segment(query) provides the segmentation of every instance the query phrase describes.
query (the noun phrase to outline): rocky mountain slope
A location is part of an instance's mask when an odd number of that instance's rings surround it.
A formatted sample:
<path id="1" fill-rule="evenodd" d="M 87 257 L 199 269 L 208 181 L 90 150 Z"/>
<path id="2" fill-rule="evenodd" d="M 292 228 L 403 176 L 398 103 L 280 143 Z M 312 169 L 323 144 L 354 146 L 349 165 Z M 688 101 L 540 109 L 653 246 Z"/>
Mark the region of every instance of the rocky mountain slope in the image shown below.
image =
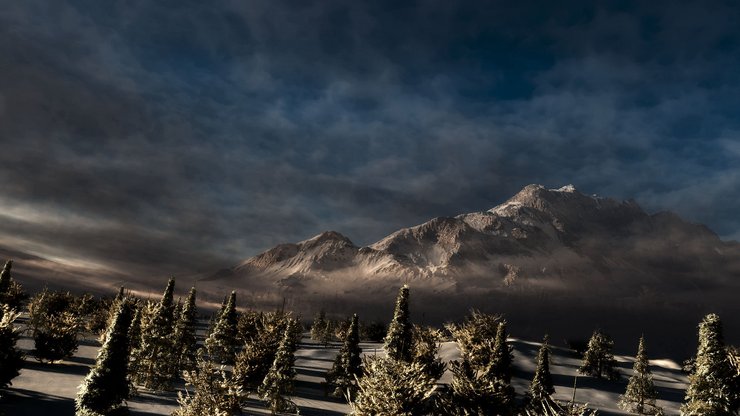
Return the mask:
<path id="1" fill-rule="evenodd" d="M 648 214 L 635 202 L 584 195 L 570 185 L 559 189 L 547 189 L 539 185 L 529 185 L 509 200 L 487 211 L 435 218 L 425 223 L 397 231 L 368 247 L 359 247 L 338 232 L 328 231 L 299 243 L 279 245 L 215 276 L 219 279 L 271 282 L 283 288 L 306 286 L 313 282 L 361 280 L 372 284 L 389 280 L 417 281 L 441 291 L 492 288 L 504 286 L 535 287 L 570 290 L 586 284 L 609 286 L 610 290 L 631 291 L 670 284 L 675 290 L 705 288 L 721 283 L 737 281 L 740 274 L 740 248 L 737 243 L 723 241 L 705 226 L 690 223 L 669 212 Z"/>
<path id="2" fill-rule="evenodd" d="M 283 304 L 308 316 L 321 308 L 339 315 L 355 311 L 368 318 L 388 319 L 396 289 L 406 282 L 413 288 L 412 307 L 424 322 L 442 322 L 461 318 L 470 308 L 507 314 L 519 335 L 537 337 L 547 332 L 556 337 L 587 336 L 596 326 L 610 330 L 617 340 L 635 341 L 641 332 L 659 334 L 661 340 L 653 343 L 655 349 L 673 354 L 688 352 L 693 348 L 695 326 L 705 312 L 717 312 L 729 318 L 740 315 L 736 294 L 740 292 L 740 243 L 723 241 L 704 225 L 689 223 L 671 212 L 647 213 L 634 201 L 621 201 L 583 194 L 570 185 L 555 190 L 531 184 L 503 203 L 486 211 L 436 218 L 417 226 L 401 229 L 366 247 L 359 247 L 338 232 L 327 232 L 298 243 L 280 245 L 203 280 L 204 288 L 221 293 L 237 287 L 246 306 L 279 307 Z M 740 322 L 728 321 L 734 328 L 735 338 L 740 338 Z"/>

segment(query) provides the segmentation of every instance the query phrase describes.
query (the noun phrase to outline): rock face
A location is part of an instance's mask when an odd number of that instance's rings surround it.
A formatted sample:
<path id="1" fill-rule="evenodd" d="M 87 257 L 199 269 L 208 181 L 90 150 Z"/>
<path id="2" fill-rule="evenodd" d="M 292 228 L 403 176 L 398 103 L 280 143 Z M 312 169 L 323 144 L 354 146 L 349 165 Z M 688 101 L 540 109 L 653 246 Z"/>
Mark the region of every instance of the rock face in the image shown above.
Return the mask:
<path id="1" fill-rule="evenodd" d="M 740 273 L 738 244 L 725 242 L 704 226 L 686 222 L 672 213 L 647 214 L 634 202 L 584 195 L 570 185 L 557 189 L 547 189 L 540 185 L 529 185 L 507 201 L 487 211 L 437 218 L 416 226 L 399 230 L 367 247 L 357 247 L 346 237 L 331 230 L 296 244 L 281 244 L 218 275 L 218 280 L 271 282 L 283 287 L 304 286 L 314 280 L 324 285 L 328 279 L 345 284 L 349 281 L 377 284 L 386 281 L 417 281 L 441 291 L 450 290 L 461 291 L 510 287 L 573 290 L 595 283 L 600 288 L 609 288 L 610 293 L 630 292 L 668 285 L 677 290 L 711 286 L 723 282 L 736 282 Z"/>

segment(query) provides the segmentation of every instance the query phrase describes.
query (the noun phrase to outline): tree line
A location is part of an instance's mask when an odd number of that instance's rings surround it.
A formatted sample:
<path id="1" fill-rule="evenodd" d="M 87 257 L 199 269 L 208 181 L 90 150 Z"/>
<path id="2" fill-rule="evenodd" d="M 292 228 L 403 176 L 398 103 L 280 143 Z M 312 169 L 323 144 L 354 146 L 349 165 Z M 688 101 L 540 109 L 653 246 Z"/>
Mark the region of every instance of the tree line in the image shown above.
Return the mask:
<path id="1" fill-rule="evenodd" d="M 159 301 L 144 301 L 121 288 L 114 298 L 96 299 L 88 295 L 74 296 L 67 292 L 45 290 L 29 298 L 11 276 L 12 262 L 8 261 L 0 276 L 0 388 L 7 389 L 22 367 L 25 356 L 15 347 L 21 332 L 14 323 L 24 303 L 28 302 L 29 326 L 34 342 L 33 355 L 40 361 L 55 362 L 74 355 L 80 330 L 99 331 L 102 344 L 94 365 L 80 387 L 76 402 L 77 416 L 126 414 L 126 401 L 140 390 L 167 391 L 181 377 L 188 387 L 179 393 L 179 407 L 172 415 L 179 416 L 239 414 L 249 397 L 260 398 L 273 413 L 299 413 L 294 401 L 295 357 L 303 330 L 298 318 L 289 312 L 238 311 L 235 291 L 225 298 L 219 311 L 213 316 L 205 336 L 198 335 L 197 289 L 192 288 L 184 302 L 174 300 L 175 279 L 170 279 Z M 340 348 L 326 377 L 327 392 L 348 401 L 352 415 L 591 415 L 597 413 L 586 406 L 552 399 L 555 389 L 550 371 L 551 346 L 546 335 L 537 353 L 535 373 L 527 391 L 519 397 L 511 383 L 513 368 L 513 347 L 509 344 L 507 322 L 502 316 L 473 312 L 460 324 L 449 324 L 442 330 L 413 324 L 409 308 L 410 289 L 405 285 L 399 292 L 389 326 L 374 322 L 364 327 L 356 314 L 347 320 L 331 321 L 320 311 L 311 326 L 310 337 L 324 345 L 340 341 Z M 740 367 L 737 350 L 724 344 L 721 321 L 717 315 L 707 315 L 699 325 L 699 343 L 696 355 L 689 365 L 689 383 L 681 415 L 736 415 L 740 406 Z M 632 414 L 662 415 L 647 356 L 645 338 L 640 338 L 632 375 L 618 405 Z M 607 334 L 597 330 L 590 337 L 579 372 L 585 376 L 615 380 L 620 377 L 612 351 L 614 344 Z M 460 359 L 445 364 L 437 357 L 444 330 L 460 349 Z M 380 339 L 383 332 L 384 355 L 362 355 L 360 338 Z M 453 376 L 450 385 L 440 385 L 439 380 L 448 367 Z"/>

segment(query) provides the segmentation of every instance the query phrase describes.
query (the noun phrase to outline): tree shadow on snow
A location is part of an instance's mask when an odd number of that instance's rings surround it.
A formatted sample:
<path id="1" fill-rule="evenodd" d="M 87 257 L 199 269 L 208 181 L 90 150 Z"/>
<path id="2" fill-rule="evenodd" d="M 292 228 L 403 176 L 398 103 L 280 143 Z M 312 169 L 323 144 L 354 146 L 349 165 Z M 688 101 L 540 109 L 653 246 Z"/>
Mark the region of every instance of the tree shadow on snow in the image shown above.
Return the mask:
<path id="1" fill-rule="evenodd" d="M 20 416 L 57 415 L 73 415 L 75 412 L 75 404 L 73 399 L 52 395 L 45 394 L 30 390 L 24 389 L 16 389 L 10 388 L 4 395 L 0 404 L 0 411 L 7 415 Z"/>
<path id="2" fill-rule="evenodd" d="M 44 363 L 33 360 L 26 360 L 23 369 L 29 369 L 43 372 L 62 373 L 64 374 L 85 375 L 90 371 L 90 367 L 88 365 L 74 364 L 66 362 L 50 363 Z"/>

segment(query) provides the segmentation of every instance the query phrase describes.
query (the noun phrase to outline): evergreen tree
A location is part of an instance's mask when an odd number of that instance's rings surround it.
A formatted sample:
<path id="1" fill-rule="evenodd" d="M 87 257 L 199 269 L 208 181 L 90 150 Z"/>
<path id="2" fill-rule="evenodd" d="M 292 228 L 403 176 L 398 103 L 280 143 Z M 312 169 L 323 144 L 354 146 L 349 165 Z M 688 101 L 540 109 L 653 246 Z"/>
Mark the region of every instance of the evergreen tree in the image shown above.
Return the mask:
<path id="1" fill-rule="evenodd" d="M 286 327 L 281 324 L 276 316 L 272 314 L 265 314 L 259 313 L 259 321 L 256 325 L 256 329 L 257 333 L 245 344 L 243 349 L 236 356 L 234 368 L 234 380 L 245 391 L 255 391 L 262 383 L 270 369 L 275 357 Z"/>
<path id="2" fill-rule="evenodd" d="M 644 344 L 644 337 L 641 337 L 639 343 L 636 359 L 633 368 L 634 372 L 630 378 L 624 395 L 620 396 L 619 404 L 620 408 L 631 413 L 643 415 L 662 414 L 662 409 L 656 405 L 657 391 L 654 385 Z"/>
<path id="3" fill-rule="evenodd" d="M 439 342 L 442 336 L 439 331 L 429 327 L 424 327 L 415 325 L 413 329 L 413 353 L 412 362 L 417 363 L 423 366 L 432 378 L 437 379 L 441 377 L 445 369 L 445 364 L 438 358 Z"/>
<path id="4" fill-rule="evenodd" d="M 180 407 L 171 416 L 230 416 L 239 410 L 239 402 L 242 395 L 241 390 L 233 384 L 222 367 L 217 368 L 208 360 L 199 355 L 197 359 L 196 370 L 185 370 L 184 375 L 187 384 L 193 387 L 195 391 L 192 395 L 187 391 L 178 393 L 178 400 Z"/>
<path id="5" fill-rule="evenodd" d="M 512 350 L 506 341 L 507 337 L 506 324 L 500 316 L 481 314 L 475 311 L 462 326 L 451 326 L 450 329 L 460 348 L 462 360 L 450 362 L 453 379 L 445 402 L 448 414 L 456 416 L 489 415 L 509 415 L 514 413 L 514 390 L 510 383 L 511 376 Z"/>
<path id="6" fill-rule="evenodd" d="M 127 339 L 128 339 L 129 355 L 129 374 L 136 375 L 138 372 L 138 358 L 141 354 L 138 347 L 141 345 L 142 320 L 146 309 L 149 305 L 143 305 L 132 302 L 133 315 L 131 323 L 129 327 Z"/>
<path id="7" fill-rule="evenodd" d="M 193 286 L 190 291 L 187 299 L 181 311 L 175 330 L 175 346 L 179 351 L 179 370 L 194 370 L 196 367 L 197 343 L 196 332 L 197 314 L 196 303 L 196 290 Z"/>
<path id="8" fill-rule="evenodd" d="M 130 303 L 121 299 L 118 303 L 118 309 L 105 336 L 105 341 L 98 354 L 95 365 L 88 374 L 80 388 L 76 401 L 77 416 L 89 416 L 108 415 L 122 407 L 124 402 L 130 395 L 128 374 L 129 351 L 128 333 L 132 318 L 132 308 Z"/>
<path id="9" fill-rule="evenodd" d="M 206 349 L 211 359 L 218 363 L 229 364 L 233 364 L 236 352 L 237 332 L 236 292 L 232 291 L 228 299 L 216 321 L 210 334 L 205 343 Z"/>
<path id="10" fill-rule="evenodd" d="M 513 357 L 512 353 L 513 349 L 507 342 L 508 334 L 506 330 L 506 322 L 502 320 L 499 324 L 496 335 L 491 362 L 490 369 L 492 377 L 503 380 L 506 384 L 510 383 L 512 375 L 512 367 Z"/>
<path id="11" fill-rule="evenodd" d="M 324 338 L 324 334 L 326 331 L 327 324 L 325 311 L 322 308 L 315 316 L 311 328 L 310 335 L 311 339 L 315 341 L 322 342 Z"/>
<path id="12" fill-rule="evenodd" d="M 77 349 L 79 344 L 77 337 L 82 324 L 77 312 L 77 307 L 74 297 L 67 292 L 56 292 L 45 289 L 40 293 L 36 295 L 29 304 L 29 321 L 33 336 L 35 349 L 33 353 L 39 361 L 46 361 L 53 362 L 71 357 Z"/>
<path id="13" fill-rule="evenodd" d="M 534 376 L 530 385 L 528 396 L 530 408 L 540 408 L 543 401 L 547 400 L 555 391 L 549 367 L 550 363 L 550 356 L 549 337 L 546 335 L 538 352 L 537 359 L 537 364 Z"/>
<path id="14" fill-rule="evenodd" d="M 134 382 L 151 390 L 159 391 L 169 389 L 177 374 L 177 364 L 178 355 L 173 340 L 174 310 L 173 296 L 175 281 L 172 277 L 168 282 L 167 286 L 160 301 L 150 309 L 148 308 L 147 316 L 142 319 L 141 334 L 141 342 L 138 347 L 134 358 L 136 370 L 134 374 Z"/>
<path id="15" fill-rule="evenodd" d="M 619 373 L 614 367 L 616 364 L 612 351 L 614 343 L 609 336 L 596 329 L 592 335 L 589 341 L 587 350 L 584 356 L 582 366 L 577 370 L 581 373 L 600 378 L 604 377 L 610 380 L 615 380 L 619 378 Z"/>
<path id="16" fill-rule="evenodd" d="M 346 334 L 343 344 L 338 353 L 331 369 L 326 376 L 326 380 L 329 385 L 335 387 L 333 395 L 340 397 L 346 394 L 348 398 L 353 398 L 357 388 L 356 379 L 360 377 L 362 372 L 361 348 L 359 346 L 359 327 L 358 318 L 355 313 L 352 317 L 349 329 Z"/>
<path id="17" fill-rule="evenodd" d="M 405 284 L 399 291 L 396 303 L 393 319 L 390 325 L 385 339 L 385 343 L 384 347 L 389 358 L 398 361 L 411 362 L 413 355 L 413 329 L 410 318 L 409 307 L 409 287 Z"/>
<path id="18" fill-rule="evenodd" d="M 19 371 L 23 365 L 24 355 L 21 350 L 18 349 L 16 345 L 20 337 L 20 330 L 13 324 L 19 315 L 16 311 L 11 309 L 6 305 L 0 305 L 0 311 L 2 316 L 0 318 L 0 390 L 12 385 L 11 380 L 19 375 Z"/>
<path id="19" fill-rule="evenodd" d="M 385 357 L 367 357 L 363 358 L 364 374 L 358 383 L 358 391 L 354 401 L 350 404 L 353 416 L 397 415 L 409 416 L 439 414 L 436 380 L 428 374 L 424 366 L 418 363 L 411 363 L 401 362 Z"/>
<path id="20" fill-rule="evenodd" d="M 294 334 L 291 332 L 294 328 L 290 324 L 285 330 L 282 340 L 279 346 L 271 367 L 258 391 L 262 400 L 266 401 L 273 414 L 278 412 L 297 413 L 299 408 L 289 398 L 293 391 L 293 380 L 296 374 L 294 367 L 295 357 L 294 358 L 295 345 Z"/>
<path id="21" fill-rule="evenodd" d="M 454 416 L 495 415 L 513 415 L 515 393 L 513 387 L 502 379 L 494 377 L 490 363 L 487 368 L 479 369 L 474 368 L 471 362 L 463 358 L 463 362 L 454 361 L 450 363 L 453 376 L 446 402 L 447 414 Z"/>
<path id="22" fill-rule="evenodd" d="M 695 363 L 695 370 L 689 377 L 690 383 L 686 393 L 685 403 L 681 408 L 681 416 L 720 416 L 737 414 L 739 393 L 733 386 L 733 381 L 734 372 L 730 364 L 724 342 L 721 319 L 715 314 L 708 314 L 699 325 L 699 343 Z"/>
<path id="23" fill-rule="evenodd" d="M 5 264 L 3 268 L 2 272 L 0 272 L 0 294 L 4 294 L 8 292 L 10 288 L 11 282 L 11 278 L 12 260 L 8 260 Z"/>
<path id="24" fill-rule="evenodd" d="M 11 309 L 20 310 L 23 302 L 28 299 L 28 295 L 23 291 L 21 285 L 12 279 L 11 272 L 13 261 L 9 259 L 5 264 L 1 273 L 0 274 L 0 305 L 4 304 L 9 306 Z"/>
<path id="25" fill-rule="evenodd" d="M 495 340 L 500 324 L 504 319 L 499 315 L 492 315 L 486 314 L 473 310 L 461 325 L 447 325 L 447 328 L 456 340 L 461 354 L 467 357 L 473 367 L 480 368 L 486 368 L 493 356 L 490 346 L 493 345 L 490 341 Z"/>

